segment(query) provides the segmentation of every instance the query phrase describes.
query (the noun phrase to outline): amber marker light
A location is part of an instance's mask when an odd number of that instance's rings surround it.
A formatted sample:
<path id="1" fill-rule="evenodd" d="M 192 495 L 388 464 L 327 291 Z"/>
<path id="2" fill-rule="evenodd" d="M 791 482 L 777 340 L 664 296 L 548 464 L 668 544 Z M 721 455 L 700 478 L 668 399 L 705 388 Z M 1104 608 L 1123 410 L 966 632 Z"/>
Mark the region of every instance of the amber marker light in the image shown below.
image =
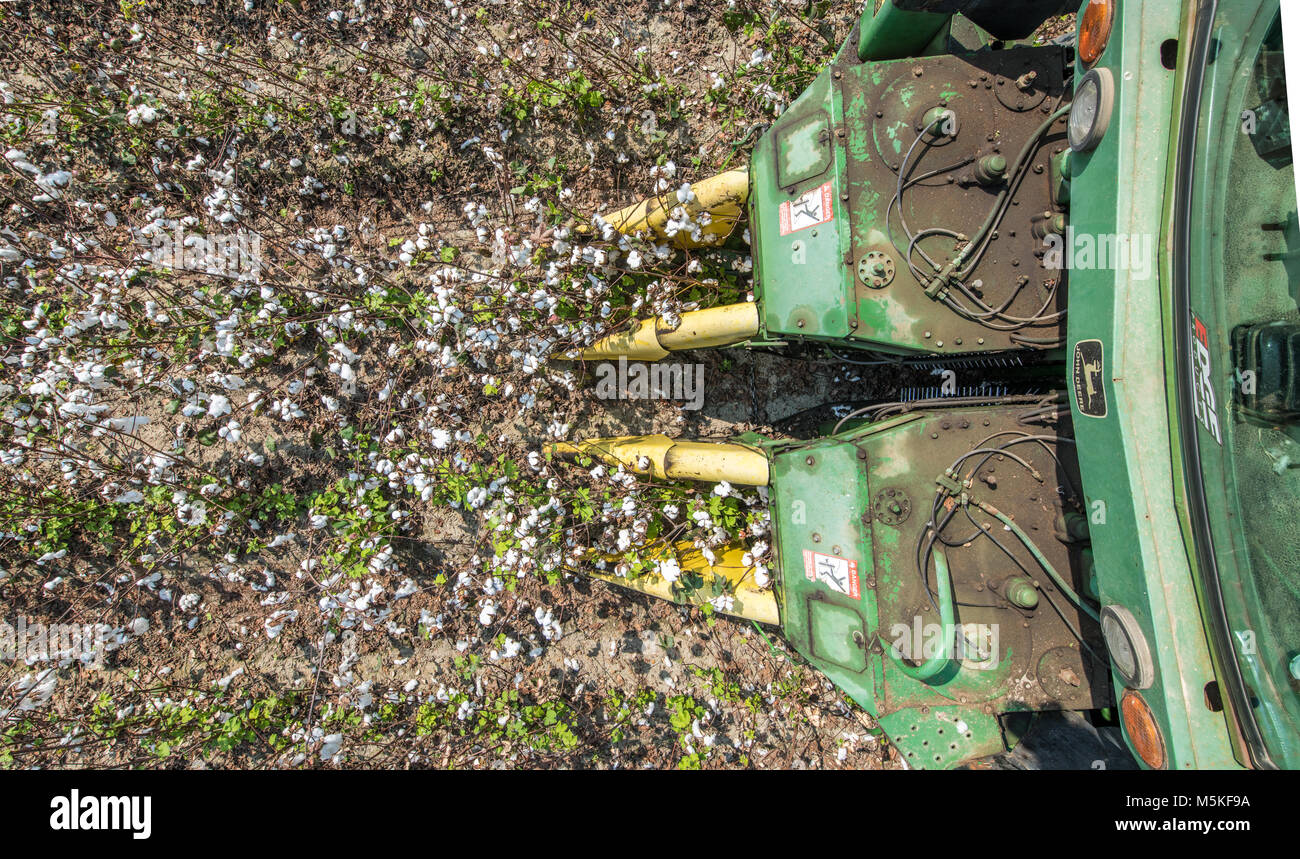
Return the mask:
<path id="1" fill-rule="evenodd" d="M 1146 765 L 1153 769 L 1163 769 L 1167 761 L 1164 741 L 1151 709 L 1139 693 L 1130 689 L 1125 692 L 1121 701 L 1121 715 L 1124 726 L 1134 751 Z"/>
<path id="2" fill-rule="evenodd" d="M 1082 13 L 1078 27 L 1078 47 L 1080 60 L 1086 66 L 1092 66 L 1101 56 L 1111 35 L 1116 9 L 1115 0 L 1090 0 Z"/>

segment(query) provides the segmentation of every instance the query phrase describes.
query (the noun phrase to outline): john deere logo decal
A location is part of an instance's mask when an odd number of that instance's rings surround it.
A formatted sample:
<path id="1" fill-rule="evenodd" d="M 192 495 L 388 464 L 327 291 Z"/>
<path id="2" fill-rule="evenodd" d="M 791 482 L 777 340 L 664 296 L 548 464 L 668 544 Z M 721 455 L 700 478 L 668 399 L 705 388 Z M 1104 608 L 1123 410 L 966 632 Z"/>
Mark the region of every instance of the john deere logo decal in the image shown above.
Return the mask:
<path id="1" fill-rule="evenodd" d="M 1107 405 L 1104 386 L 1103 367 L 1103 345 L 1099 339 L 1079 341 L 1075 347 L 1073 359 L 1073 386 L 1076 408 L 1082 414 L 1103 419 L 1107 414 Z"/>

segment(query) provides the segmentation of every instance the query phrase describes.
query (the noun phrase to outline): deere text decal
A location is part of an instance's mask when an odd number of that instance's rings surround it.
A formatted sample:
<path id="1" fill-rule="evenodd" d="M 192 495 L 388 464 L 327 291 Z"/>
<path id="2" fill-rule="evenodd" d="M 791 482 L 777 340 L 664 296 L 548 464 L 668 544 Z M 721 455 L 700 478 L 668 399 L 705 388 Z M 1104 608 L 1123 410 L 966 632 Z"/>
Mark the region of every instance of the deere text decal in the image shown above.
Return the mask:
<path id="1" fill-rule="evenodd" d="M 1221 446 L 1222 441 L 1212 380 L 1211 361 L 1206 326 L 1192 313 L 1191 371 L 1196 418 Z"/>

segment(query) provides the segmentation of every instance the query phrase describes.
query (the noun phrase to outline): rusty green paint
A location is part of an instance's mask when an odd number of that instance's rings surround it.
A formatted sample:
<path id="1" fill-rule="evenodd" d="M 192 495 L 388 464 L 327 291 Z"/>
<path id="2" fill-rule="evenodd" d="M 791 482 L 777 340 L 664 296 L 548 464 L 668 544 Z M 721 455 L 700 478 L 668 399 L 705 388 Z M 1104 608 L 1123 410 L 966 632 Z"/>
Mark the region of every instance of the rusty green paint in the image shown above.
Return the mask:
<path id="1" fill-rule="evenodd" d="M 973 586 L 1003 569 L 1021 574 L 981 541 L 951 550 L 962 558 L 954 570 L 954 587 L 967 596 L 958 611 L 957 624 L 1003 624 L 1010 628 L 998 639 L 997 662 L 980 666 L 967 659 L 955 660 L 936 677 L 921 681 L 901 670 L 891 649 L 938 617 L 926 611 L 914 560 L 917 540 L 923 536 L 936 476 L 958 455 L 982 443 L 983 437 L 1015 429 L 1024 406 L 911 413 L 812 442 L 765 441 L 772 460 L 772 510 L 784 632 L 795 648 L 881 722 L 892 741 L 914 761 L 924 750 L 931 757 L 919 765 L 949 766 L 1003 749 L 995 713 L 1063 706 L 1087 709 L 1111 700 L 1104 670 L 1098 689 L 1069 641 L 1069 632 L 1047 608 L 1035 615 L 1033 631 L 1020 630 L 1021 615 L 1002 616 L 1011 609 L 972 606 Z M 805 551 L 856 561 L 857 597 L 805 575 Z M 1074 659 L 1074 666 L 1085 685 L 1058 698 L 1034 678 L 1043 658 Z M 1013 475 L 1007 474 L 999 500 L 1035 533 L 1050 533 L 1054 508 L 1017 502 Z M 946 714 L 979 728 L 934 759 L 933 746 Z M 899 492 L 910 502 L 910 514 L 897 521 L 875 519 L 873 502 L 886 489 Z M 1039 548 L 1077 579 L 1084 574 L 1066 545 L 1054 541 Z M 1020 451 L 1050 473 L 1056 461 L 1045 454 L 1033 455 Z M 860 630 L 859 654 L 845 641 Z M 1070 468 L 1069 449 L 1059 445 L 1055 451 Z M 1058 490 L 1049 484 L 1043 497 L 1057 497 Z"/>
<path id="2" fill-rule="evenodd" d="M 1006 73 L 1028 61 L 1045 63 L 1039 78 L 1050 92 L 1062 85 L 1063 51 L 1057 48 L 1023 48 L 972 57 L 950 56 L 859 64 L 837 59 L 776 123 L 756 148 L 752 163 L 751 224 L 757 276 L 756 294 L 765 336 L 776 339 L 817 340 L 899 354 L 920 353 L 960 354 L 1018 347 L 1007 330 L 994 332 L 924 295 L 924 284 L 907 268 L 896 216 L 888 225 L 884 213 L 895 195 L 896 169 L 915 139 L 919 111 L 946 102 L 960 104 L 959 119 L 966 134 L 950 145 L 955 157 L 1018 144 L 1043 121 L 1036 111 L 1016 112 L 999 103 L 992 88 L 962 92 L 956 81 Z M 1007 216 L 999 252 L 988 252 L 972 276 L 1008 292 L 1027 269 L 1035 282 L 1017 295 L 1010 313 L 1033 314 L 1046 296 L 1041 281 L 1051 277 L 1037 268 L 1033 253 L 1036 247 L 1026 213 L 1051 206 L 1045 183 L 1023 181 L 1016 197 L 1023 205 Z M 910 186 L 905 200 L 912 229 L 941 226 L 974 232 L 992 204 L 991 193 L 972 184 L 938 187 L 932 182 Z M 772 187 L 782 171 L 770 163 L 792 147 L 790 137 L 817 107 L 827 112 L 835 169 L 803 182 Z M 779 235 L 780 206 L 828 180 L 832 181 L 835 219 L 821 228 Z M 895 279 L 877 289 L 858 279 L 858 262 L 870 251 L 884 252 L 895 264 Z M 931 237 L 926 249 L 944 259 L 956 254 L 955 243 L 942 237 Z M 1026 331 L 1031 336 L 1060 332 L 1061 324 Z M 938 154 L 932 153 L 924 169 L 937 167 Z"/>

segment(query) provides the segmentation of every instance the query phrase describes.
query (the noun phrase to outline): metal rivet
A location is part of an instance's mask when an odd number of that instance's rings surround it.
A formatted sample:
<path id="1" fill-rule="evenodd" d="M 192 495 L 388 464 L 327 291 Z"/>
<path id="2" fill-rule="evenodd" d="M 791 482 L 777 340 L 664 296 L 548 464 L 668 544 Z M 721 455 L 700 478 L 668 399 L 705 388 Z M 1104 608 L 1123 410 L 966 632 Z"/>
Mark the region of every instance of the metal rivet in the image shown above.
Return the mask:
<path id="1" fill-rule="evenodd" d="M 811 536 L 812 541 L 815 543 L 820 543 L 822 539 L 820 533 L 813 533 Z"/>
<path id="2" fill-rule="evenodd" d="M 815 464 L 815 459 L 812 455 L 805 458 L 805 464 L 811 466 Z"/>

